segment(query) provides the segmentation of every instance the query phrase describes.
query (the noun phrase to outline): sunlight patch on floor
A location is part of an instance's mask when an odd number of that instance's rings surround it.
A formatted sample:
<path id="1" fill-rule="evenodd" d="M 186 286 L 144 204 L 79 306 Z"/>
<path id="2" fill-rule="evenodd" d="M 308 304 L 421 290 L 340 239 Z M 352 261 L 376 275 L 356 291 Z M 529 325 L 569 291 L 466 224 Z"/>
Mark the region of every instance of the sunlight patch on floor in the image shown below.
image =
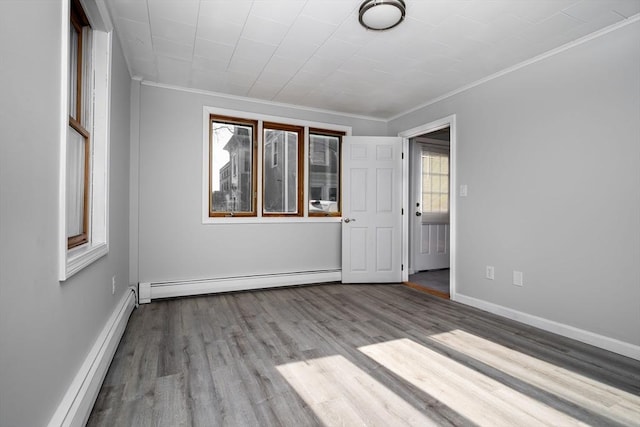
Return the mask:
<path id="1" fill-rule="evenodd" d="M 336 355 L 281 365 L 276 368 L 292 386 L 303 400 L 311 407 L 318 418 L 327 426 L 391 426 L 395 425 L 418 426 L 435 426 L 436 423 L 375 379 L 342 356 Z"/>
<path id="2" fill-rule="evenodd" d="M 585 425 L 579 421 L 536 400 L 507 387 L 501 383 L 411 340 L 405 338 L 361 347 L 358 349 L 389 370 L 470 420 L 479 425 L 490 426 L 541 425 L 548 424 L 558 426 Z"/>
<path id="3" fill-rule="evenodd" d="M 527 383 L 535 386 L 613 420 L 627 424 L 640 424 L 640 397 L 555 365 L 506 347 L 491 341 L 458 329 L 448 332 L 432 335 L 429 339 L 472 357 L 481 362 Z"/>

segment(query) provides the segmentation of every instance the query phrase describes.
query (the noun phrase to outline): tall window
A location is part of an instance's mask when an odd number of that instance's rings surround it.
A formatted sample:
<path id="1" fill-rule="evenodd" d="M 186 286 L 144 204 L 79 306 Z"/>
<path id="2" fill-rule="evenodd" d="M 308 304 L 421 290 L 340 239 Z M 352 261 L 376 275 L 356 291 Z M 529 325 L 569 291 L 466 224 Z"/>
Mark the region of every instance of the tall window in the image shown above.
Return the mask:
<path id="1" fill-rule="evenodd" d="M 340 216 L 341 208 L 339 195 L 341 167 L 341 145 L 342 133 L 316 129 L 310 129 L 309 144 L 309 216 Z"/>
<path id="2" fill-rule="evenodd" d="M 256 175 L 255 166 L 257 121 L 220 116 L 210 115 L 210 127 L 209 192 L 210 196 L 209 209 L 209 216 L 256 216 Z"/>
<path id="3" fill-rule="evenodd" d="M 263 215 L 290 215 L 301 216 L 303 212 L 302 205 L 303 195 L 302 191 L 303 167 L 302 157 L 303 149 L 304 131 L 302 127 L 270 123 L 264 123 L 263 149 L 265 159 L 271 158 L 271 168 L 264 168 L 263 185 Z"/>
<path id="4" fill-rule="evenodd" d="M 78 1 L 71 1 L 69 45 L 69 93 L 68 97 L 69 125 L 67 136 L 66 183 L 67 241 L 68 249 L 87 243 L 89 238 L 89 209 L 91 162 L 91 139 L 92 99 L 91 30 L 85 13 Z"/>
<path id="5" fill-rule="evenodd" d="M 430 151 L 422 151 L 422 206 L 423 220 L 448 220 L 449 210 L 449 154 L 440 152 Z"/>

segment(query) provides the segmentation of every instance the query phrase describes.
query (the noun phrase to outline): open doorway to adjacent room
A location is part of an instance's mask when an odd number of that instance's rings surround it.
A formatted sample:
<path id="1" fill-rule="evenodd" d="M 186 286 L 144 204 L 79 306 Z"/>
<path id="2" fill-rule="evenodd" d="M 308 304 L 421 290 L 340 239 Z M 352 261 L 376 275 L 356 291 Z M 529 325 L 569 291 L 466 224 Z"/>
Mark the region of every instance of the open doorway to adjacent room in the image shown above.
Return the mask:
<path id="1" fill-rule="evenodd" d="M 410 160 L 409 167 L 409 274 L 408 285 L 425 292 L 445 298 L 450 298 L 450 208 L 451 204 L 450 195 L 451 182 L 450 177 L 451 163 L 450 159 L 451 133 L 450 125 L 446 126 L 409 139 Z"/>

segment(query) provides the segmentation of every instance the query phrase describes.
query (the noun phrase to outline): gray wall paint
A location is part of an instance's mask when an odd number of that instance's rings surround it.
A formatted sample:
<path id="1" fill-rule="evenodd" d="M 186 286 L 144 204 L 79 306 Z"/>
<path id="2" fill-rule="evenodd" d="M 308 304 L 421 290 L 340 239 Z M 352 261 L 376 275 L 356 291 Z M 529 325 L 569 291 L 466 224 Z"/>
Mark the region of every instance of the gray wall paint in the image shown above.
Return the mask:
<path id="1" fill-rule="evenodd" d="M 280 273 L 340 268 L 340 223 L 205 225 L 201 224 L 202 196 L 202 176 L 203 106 L 207 106 L 305 120 L 352 126 L 354 135 L 366 135 L 387 134 L 386 122 L 344 117 L 328 114 L 262 104 L 144 85 L 141 89 L 140 127 L 139 204 L 139 282 L 148 282 L 213 278 L 259 274 Z"/>
<path id="2" fill-rule="evenodd" d="M 623 28 L 390 122 L 390 132 L 395 133 L 453 114 L 457 115 L 458 156 L 457 167 L 458 184 L 468 184 L 468 198 L 458 198 L 457 289 L 459 293 L 637 345 L 640 341 L 640 22 Z M 524 271 L 524 287 L 512 286 L 512 270 Z M 495 265 L 495 281 L 484 280 L 485 265 Z"/>
<path id="3" fill-rule="evenodd" d="M 48 423 L 98 335 L 128 286 L 128 257 L 129 77 L 120 48 L 114 38 L 111 126 L 110 223 L 110 253 L 65 282 L 58 282 L 57 230 L 60 85 L 60 1 L 0 2 L 0 50 L 2 54 L 0 112 L 1 127 L 0 164 L 0 426 L 42 426 Z M 116 274 L 117 288 L 115 295 L 111 295 L 111 278 Z M 25 32 L 24 22 L 29 22 L 30 30 Z"/>

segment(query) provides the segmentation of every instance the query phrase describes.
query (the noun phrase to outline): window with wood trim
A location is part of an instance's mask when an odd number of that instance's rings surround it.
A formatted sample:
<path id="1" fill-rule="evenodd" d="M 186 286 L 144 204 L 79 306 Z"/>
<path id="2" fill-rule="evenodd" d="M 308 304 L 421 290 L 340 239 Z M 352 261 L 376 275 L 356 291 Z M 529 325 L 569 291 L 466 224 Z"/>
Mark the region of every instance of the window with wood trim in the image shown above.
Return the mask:
<path id="1" fill-rule="evenodd" d="M 271 159 L 271 168 L 263 168 L 263 216 L 303 216 L 303 177 L 304 127 L 264 122 L 263 127 L 263 159 Z"/>
<path id="2" fill-rule="evenodd" d="M 209 217 L 232 216 L 256 216 L 256 183 L 257 121 L 216 115 L 210 115 L 209 169 Z"/>
<path id="3" fill-rule="evenodd" d="M 92 97 L 91 28 L 85 13 L 78 0 L 72 0 L 70 9 L 69 44 L 69 93 L 68 98 L 69 124 L 67 136 L 66 177 L 66 198 L 67 242 L 69 249 L 87 243 L 89 239 L 89 224 L 91 160 Z"/>
<path id="4" fill-rule="evenodd" d="M 344 133 L 318 129 L 309 129 L 309 167 L 308 171 L 309 177 L 309 216 L 341 216 L 341 144 Z"/>
<path id="5" fill-rule="evenodd" d="M 422 198 L 421 209 L 423 222 L 449 222 L 449 153 L 439 149 L 432 149 L 424 148 L 421 155 L 422 171 Z"/>

